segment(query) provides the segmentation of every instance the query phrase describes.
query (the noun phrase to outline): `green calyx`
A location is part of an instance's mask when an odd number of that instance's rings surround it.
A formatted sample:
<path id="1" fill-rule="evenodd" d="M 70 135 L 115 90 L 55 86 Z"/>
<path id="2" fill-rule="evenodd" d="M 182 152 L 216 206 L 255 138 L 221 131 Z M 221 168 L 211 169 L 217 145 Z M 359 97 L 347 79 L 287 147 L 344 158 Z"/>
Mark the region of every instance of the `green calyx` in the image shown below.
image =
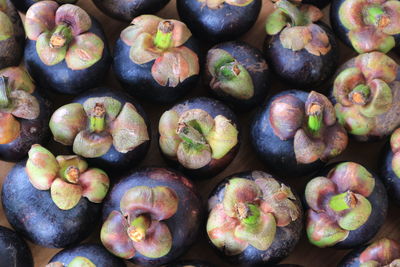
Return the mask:
<path id="1" fill-rule="evenodd" d="M 370 24 L 374 25 L 378 27 L 382 25 L 383 24 L 387 24 L 386 19 L 387 21 L 387 17 L 384 10 L 381 6 L 378 5 L 374 6 L 376 5 L 369 7 L 366 10 L 366 16 L 365 18 L 367 23 Z"/>
<path id="2" fill-rule="evenodd" d="M 128 236 L 135 242 L 140 242 L 146 239 L 146 232 L 149 228 L 151 224 L 151 221 L 149 217 L 145 215 L 141 215 L 137 217 L 130 223 L 130 226 L 127 231 L 128 231 Z"/>
<path id="3" fill-rule="evenodd" d="M 4 77 L 5 76 L 0 76 L 0 108 L 5 108 L 9 107 L 11 100 L 10 102 L 9 96 L 10 92 L 10 88 L 8 84 L 8 78 Z"/>
<path id="4" fill-rule="evenodd" d="M 291 21 L 292 26 L 304 26 L 308 24 L 308 22 L 304 15 L 294 4 L 287 0 L 278 0 L 280 1 L 276 2 L 276 7 L 289 17 Z"/>
<path id="5" fill-rule="evenodd" d="M 330 208 L 335 211 L 339 212 L 345 210 L 356 207 L 355 206 L 357 201 L 354 195 L 354 193 L 350 192 L 347 192 L 336 195 L 335 195 L 330 199 L 329 204 Z"/>
<path id="6" fill-rule="evenodd" d="M 368 101 L 371 94 L 371 90 L 370 90 L 369 86 L 363 84 L 359 84 L 353 89 L 349 95 L 350 100 L 355 104 L 360 105 L 366 105 Z"/>
<path id="7" fill-rule="evenodd" d="M 162 50 L 166 50 L 171 47 L 172 47 L 173 43 L 172 36 L 172 32 L 174 28 L 174 26 L 172 22 L 166 20 L 161 22 L 160 21 L 156 35 L 154 39 L 154 45 L 158 48 Z"/>
<path id="8" fill-rule="evenodd" d="M 95 106 L 92 111 L 90 116 L 89 117 L 89 121 L 90 125 L 89 128 L 90 132 L 100 133 L 101 132 L 105 129 L 106 125 L 105 116 L 106 114 L 106 110 L 103 104 L 96 103 Z"/>
<path id="9" fill-rule="evenodd" d="M 68 44 L 72 41 L 73 37 L 72 31 L 70 27 L 66 24 L 61 24 L 56 27 L 56 28 L 52 34 L 49 43 L 50 47 L 55 48 L 59 48 L 68 46 Z"/>

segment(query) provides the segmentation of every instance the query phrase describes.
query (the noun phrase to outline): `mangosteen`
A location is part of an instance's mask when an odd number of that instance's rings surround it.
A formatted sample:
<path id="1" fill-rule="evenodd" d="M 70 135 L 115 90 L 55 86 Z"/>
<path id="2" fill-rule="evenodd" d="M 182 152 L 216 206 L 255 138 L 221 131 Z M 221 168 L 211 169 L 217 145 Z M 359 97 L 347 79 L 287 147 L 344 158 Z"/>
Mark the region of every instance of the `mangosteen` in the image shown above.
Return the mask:
<path id="1" fill-rule="evenodd" d="M 167 163 L 186 173 L 191 177 L 196 178 L 210 178 L 218 174 L 232 162 L 239 149 L 239 135 L 238 122 L 234 113 L 226 106 L 217 100 L 204 97 L 193 98 L 177 104 L 162 114 L 159 123 L 159 143 L 160 149 Z"/>
<path id="2" fill-rule="evenodd" d="M 0 70 L 0 160 L 7 161 L 16 162 L 25 158 L 32 145 L 38 143 L 42 144 L 48 141 L 49 137 L 49 129 L 48 124 L 50 116 L 50 108 L 51 104 L 40 95 L 29 75 L 22 67 L 9 67 L 4 69 Z"/>
<path id="3" fill-rule="evenodd" d="M 319 86 L 328 80 L 337 68 L 339 56 L 339 50 L 334 36 L 330 28 L 325 24 L 320 21 L 323 16 L 322 11 L 312 5 L 300 4 L 300 2 L 285 0 L 280 0 L 275 3 L 275 10 L 267 17 L 266 28 L 267 36 L 264 43 L 264 52 L 267 60 L 275 74 L 284 81 L 302 88 L 307 88 Z"/>
<path id="4" fill-rule="evenodd" d="M 367 246 L 363 246 L 352 251 L 344 257 L 337 267 L 364 267 L 383 266 L 392 267 L 399 266 L 400 262 L 400 244 L 397 242 L 388 238 L 382 238 Z"/>
<path id="5" fill-rule="evenodd" d="M 28 39 L 25 48 L 25 63 L 29 72 L 37 82 L 40 87 L 46 89 L 65 94 L 77 94 L 83 91 L 94 87 L 101 83 L 107 72 L 111 63 L 111 58 L 109 54 L 107 42 L 103 31 L 100 24 L 83 9 L 75 5 L 70 4 L 60 5 L 56 2 L 52 1 L 40 1 L 30 7 L 26 14 L 25 23 L 25 28 Z"/>
<path id="6" fill-rule="evenodd" d="M 31 6 L 39 1 L 44 1 L 42 0 L 11 0 L 11 1 L 18 10 L 24 13 L 28 10 L 30 6 Z M 75 4 L 78 0 L 53 0 L 60 4 L 67 4 L 67 3 L 71 4 Z"/>
<path id="7" fill-rule="evenodd" d="M 196 37 L 208 43 L 215 43 L 234 40 L 246 33 L 255 24 L 260 12 L 262 4 L 262 0 L 181 0 L 177 0 L 177 9 L 180 17 L 188 26 L 193 32 Z"/>
<path id="8" fill-rule="evenodd" d="M 146 115 L 140 105 L 130 97 L 123 93 L 107 88 L 97 88 L 86 92 L 77 97 L 72 103 L 62 106 L 54 112 L 50 120 L 50 128 L 55 141 L 67 146 L 72 146 L 73 153 L 86 158 L 94 165 L 101 166 L 105 169 L 120 173 L 125 170 L 135 167 L 145 156 L 150 146 L 150 138 L 151 134 L 150 125 Z"/>
<path id="9" fill-rule="evenodd" d="M 350 162 L 343 162 L 329 165 L 319 176 L 308 182 L 305 191 L 305 201 L 308 207 L 307 218 L 307 235 L 310 243 L 320 248 L 329 247 L 344 249 L 354 248 L 362 245 L 366 243 L 375 236 L 383 224 L 386 217 L 388 205 L 387 196 L 384 186 L 377 176 L 358 163 Z"/>
<path id="10" fill-rule="evenodd" d="M 315 6 L 319 8 L 319 9 L 323 9 L 325 7 L 332 2 L 330 1 L 332 0 L 305 0 L 301 2 L 304 4 L 306 4 Z"/>
<path id="11" fill-rule="evenodd" d="M 400 42 L 400 14 L 399 3 L 396 1 L 384 0 L 376 2 L 365 0 L 333 0 L 330 10 L 330 19 L 332 27 L 339 38 L 347 45 L 354 48 L 359 53 L 365 53 L 375 51 L 379 51 L 385 53 L 389 52 L 393 48 L 398 46 Z"/>
<path id="12" fill-rule="evenodd" d="M 386 55 L 380 52 L 373 52 L 360 55 L 348 61 L 339 69 L 335 78 L 331 93 L 331 97 L 335 105 L 336 115 L 340 124 L 358 141 L 369 141 L 381 139 L 391 134 L 400 124 L 400 91 L 400 72 L 397 63 L 392 59 Z"/>
<path id="13" fill-rule="evenodd" d="M 165 267 L 215 267 L 215 265 L 204 261 L 196 260 L 182 260 L 184 261 L 180 261 L 166 265 Z"/>
<path id="14" fill-rule="evenodd" d="M 14 7 L 10 0 L 0 0 L 0 69 L 2 69 L 11 66 L 15 66 L 19 64 L 21 59 L 23 55 L 23 48 L 25 39 L 25 35 L 22 22 L 17 11 Z"/>
<path id="15" fill-rule="evenodd" d="M 245 266 L 261 266 L 261 264 L 275 264 L 290 254 L 299 240 L 302 232 L 303 220 L 303 213 L 299 197 L 287 186 L 269 174 L 261 171 L 249 171 L 232 175 L 226 178 L 215 187 L 208 200 L 209 215 L 207 223 L 207 232 L 210 242 L 217 251 L 231 262 Z"/>
<path id="16" fill-rule="evenodd" d="M 33 145 L 31 149 L 27 160 L 16 164 L 5 179 L 2 190 L 2 202 L 7 219 L 14 229 L 32 242 L 45 247 L 61 248 L 78 243 L 88 237 L 95 227 L 100 218 L 101 212 L 101 203 L 108 192 L 109 184 L 109 178 L 105 172 L 97 168 L 89 168 L 87 163 L 81 158 L 75 155 L 61 156 L 54 157 L 52 153 L 40 145 Z"/>
<path id="17" fill-rule="evenodd" d="M 51 259 L 49 263 L 46 267 L 126 267 L 124 261 L 110 254 L 103 246 L 96 244 L 82 244 L 72 247 L 70 247 L 59 252 Z"/>
<path id="18" fill-rule="evenodd" d="M 153 167 L 149 168 L 142 168 L 128 175 L 114 185 L 104 204 L 103 211 L 103 225 L 101 229 L 101 240 L 104 246 L 113 254 L 136 264 L 147 266 L 158 266 L 174 260 L 184 253 L 196 239 L 198 234 L 203 217 L 202 202 L 193 185 L 188 179 L 176 172 L 168 169 Z"/>
<path id="19" fill-rule="evenodd" d="M 216 45 L 208 51 L 204 78 L 205 82 L 209 87 L 211 93 L 219 99 L 226 102 L 235 108 L 241 110 L 248 110 L 253 108 L 263 102 L 270 88 L 268 66 L 260 51 L 244 42 L 238 41 L 233 41 Z"/>
<path id="20" fill-rule="evenodd" d="M 337 122 L 333 106 L 327 97 L 314 91 L 309 93 L 298 90 L 288 90 L 280 93 L 269 99 L 263 107 L 259 110 L 254 119 L 251 126 L 251 140 L 254 148 L 260 158 L 272 172 L 278 174 L 283 177 L 298 177 L 310 174 L 320 169 L 331 159 L 341 154 L 345 149 L 348 142 L 348 138 L 346 132 L 342 126 Z"/>
<path id="21" fill-rule="evenodd" d="M 145 14 L 152 14 L 157 12 L 163 8 L 168 4 L 170 0 L 145 0 L 147 1 L 139 0 L 93 0 L 93 2 L 101 11 L 115 19 L 130 22 L 134 18 L 140 15 Z"/>
<path id="22" fill-rule="evenodd" d="M 12 230 L 2 226 L 0 226 L 0 257 L 1 261 L 0 266 L 7 267 L 5 266 L 22 267 L 33 267 L 33 260 L 31 252 L 27 244 L 17 233 Z"/>
<path id="23" fill-rule="evenodd" d="M 168 103 L 173 102 L 186 94 L 196 86 L 199 76 L 199 48 L 197 42 L 192 36 L 190 31 L 185 24 L 179 21 L 170 19 L 166 20 L 153 15 L 142 15 L 134 19 L 130 25 L 122 31 L 114 49 L 114 62 L 113 69 L 118 79 L 126 90 L 132 95 L 152 102 L 163 103 Z"/>

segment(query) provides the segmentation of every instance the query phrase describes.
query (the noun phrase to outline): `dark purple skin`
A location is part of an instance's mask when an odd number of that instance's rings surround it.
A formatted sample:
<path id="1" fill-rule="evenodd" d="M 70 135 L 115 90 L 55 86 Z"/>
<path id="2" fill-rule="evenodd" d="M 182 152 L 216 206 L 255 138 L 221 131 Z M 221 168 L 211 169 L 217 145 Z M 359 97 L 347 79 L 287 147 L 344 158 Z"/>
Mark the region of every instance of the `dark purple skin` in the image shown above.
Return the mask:
<path id="1" fill-rule="evenodd" d="M 12 230 L 2 226 L 0 226 L 0 257 L 1 261 L 0 263 L 0 267 L 7 267 L 11 266 L 16 267 L 33 267 L 33 261 L 32 254 L 27 244 L 17 233 Z"/>
<path id="2" fill-rule="evenodd" d="M 274 133 L 269 120 L 270 112 L 270 108 L 273 101 L 281 96 L 289 94 L 293 95 L 304 102 L 307 101 L 308 93 L 300 90 L 288 90 L 277 94 L 271 98 L 257 111 L 252 123 L 250 132 L 252 145 L 261 160 L 266 164 L 266 168 L 280 177 L 291 178 L 297 178 L 314 173 L 324 167 L 325 163 L 320 160 L 318 160 L 310 164 L 303 164 L 297 163 L 294 150 L 294 138 L 283 141 Z"/>
<path id="3" fill-rule="evenodd" d="M 74 258 L 79 256 L 84 257 L 88 259 L 94 263 L 96 267 L 126 267 L 124 261 L 116 257 L 111 254 L 102 246 L 98 244 L 83 244 L 72 247 L 70 247 L 59 252 L 49 261 L 49 263 L 56 262 L 61 262 L 66 267 Z"/>
<path id="4" fill-rule="evenodd" d="M 157 12 L 167 5 L 170 0 L 93 0 L 93 3 L 103 12 L 107 15 L 115 19 L 123 21 L 130 22 L 136 17 L 143 14 L 153 14 Z"/>
<path id="5" fill-rule="evenodd" d="M 25 39 L 25 34 L 22 22 L 19 15 L 17 11 L 13 5 L 10 0 L 7 0 L 7 10 L 5 13 L 7 14 L 13 25 L 14 31 L 14 36 L 6 40 L 0 41 L 0 69 L 12 66 L 17 66 L 20 62 L 23 55 L 23 50 Z"/>
<path id="6" fill-rule="evenodd" d="M 122 175 L 122 172 L 132 169 L 144 159 L 150 147 L 151 140 L 148 140 L 129 152 L 125 153 L 120 153 L 112 146 L 106 154 L 97 158 L 86 159 L 90 165 L 99 166 L 103 169 L 108 170 L 112 173 Z M 88 98 L 99 97 L 111 97 L 121 102 L 122 106 L 127 102 L 132 103 L 138 112 L 143 118 L 147 126 L 148 134 L 151 139 L 151 128 L 149 120 L 145 112 L 139 103 L 123 92 L 104 87 L 100 87 L 88 91 L 80 95 L 72 101 L 72 102 L 83 104 Z"/>
<path id="7" fill-rule="evenodd" d="M 360 263 L 359 258 L 361 254 L 367 247 L 368 246 L 362 246 L 362 247 L 355 249 L 349 253 L 341 260 L 337 266 L 338 267 L 358 267 L 361 265 L 361 261 Z"/>
<path id="8" fill-rule="evenodd" d="M 321 21 L 317 23 L 327 33 L 331 46 L 331 50 L 325 55 L 318 56 L 311 54 L 305 49 L 294 51 L 283 47 L 279 38 L 280 34 L 277 34 L 273 36 L 267 36 L 264 42 L 263 49 L 265 55 L 268 63 L 274 73 L 283 81 L 306 90 L 316 90 L 312 87 L 318 87 L 328 80 L 334 73 L 338 65 L 339 53 L 339 49 L 333 33 L 329 27 Z"/>
<path id="9" fill-rule="evenodd" d="M 306 0 L 301 2 L 304 4 L 308 4 L 313 5 L 319 8 L 319 9 L 323 9 L 325 7 L 332 2 L 330 1 L 332 0 Z"/>
<path id="10" fill-rule="evenodd" d="M 217 100 L 205 97 L 196 97 L 174 105 L 173 109 L 180 105 L 186 106 L 190 109 L 201 109 L 207 112 L 214 118 L 219 115 L 223 115 L 233 123 L 235 124 L 239 132 L 238 139 L 238 144 L 234 147 L 222 158 L 217 160 L 213 159 L 211 161 L 208 165 L 198 169 L 188 169 L 181 165 L 177 160 L 173 160 L 166 157 L 162 151 L 160 152 L 168 164 L 172 167 L 186 174 L 191 178 L 198 179 L 204 179 L 211 178 L 215 176 L 222 171 L 232 162 L 236 155 L 239 150 L 241 133 L 240 132 L 240 127 L 236 116 L 232 110 L 221 102 Z"/>
<path id="11" fill-rule="evenodd" d="M 0 144 L 0 160 L 5 161 L 13 162 L 17 162 L 25 158 L 28 152 L 33 144 L 45 144 L 49 140 L 50 136 L 49 126 L 48 125 L 51 111 L 51 103 L 47 100 L 41 97 L 37 89 L 32 95 L 36 97 L 40 105 L 40 113 L 37 119 L 31 120 L 16 118 L 20 123 L 21 128 L 20 134 L 16 139 L 11 142 L 7 144 Z"/>
<path id="12" fill-rule="evenodd" d="M 141 168 L 120 180 L 117 184 L 115 184 L 104 202 L 103 213 L 103 221 L 107 218 L 110 213 L 114 210 L 120 211 L 120 201 L 127 190 L 136 186 L 146 186 L 150 187 L 161 186 L 166 186 L 174 190 L 179 199 L 178 211 L 170 218 L 164 221 L 170 230 L 173 239 L 172 243 L 172 247 L 169 253 L 162 257 L 153 259 L 143 256 L 137 250 L 134 257 L 128 260 L 136 264 L 147 266 L 158 266 L 173 261 L 187 251 L 190 247 L 197 239 L 201 224 L 204 217 L 202 201 L 195 189 L 193 184 L 185 177 L 178 173 L 170 169 L 151 167 L 146 168 Z"/>
<path id="13" fill-rule="evenodd" d="M 169 264 L 164 267 L 216 267 L 215 265 L 208 262 L 197 260 L 183 260 L 185 261 L 181 261 Z"/>
<path id="14" fill-rule="evenodd" d="M 137 64 L 132 61 L 129 56 L 131 47 L 127 45 L 119 38 L 116 43 L 114 50 L 114 58 L 113 65 L 114 73 L 124 89 L 133 96 L 150 102 L 160 103 L 162 104 L 171 103 L 181 98 L 195 88 L 199 79 L 199 75 L 195 75 L 188 78 L 174 87 L 163 86 L 157 83 L 152 76 L 151 69 L 155 61 L 156 60 L 143 64 Z M 192 37 L 183 45 L 189 48 L 197 54 L 199 58 L 199 63 L 201 67 L 201 61 L 200 48 L 197 40 Z"/>
<path id="15" fill-rule="evenodd" d="M 104 43 L 104 49 L 102 57 L 100 60 L 90 67 L 82 70 L 73 70 L 68 67 L 65 60 L 53 66 L 48 66 L 43 63 L 39 57 L 36 50 L 36 42 L 28 39 L 26 43 L 24 60 L 28 71 L 35 80 L 39 87 L 58 93 L 65 94 L 75 95 L 94 87 L 100 85 L 107 75 L 111 62 L 111 58 L 106 37 L 98 21 L 92 16 L 92 28 L 87 32 L 92 32 L 102 39 Z"/>
<path id="16" fill-rule="evenodd" d="M 15 230 L 34 243 L 45 247 L 54 248 L 63 248 L 80 242 L 87 238 L 95 228 L 100 219 L 101 213 L 101 204 L 95 204 L 83 197 L 74 208 L 66 211 L 59 209 L 54 203 L 50 194 L 50 190 L 41 191 L 33 187 L 25 170 L 26 160 L 16 164 L 7 176 L 4 182 L 2 190 L 2 202 L 7 219 Z"/>
<path id="17" fill-rule="evenodd" d="M 234 40 L 244 34 L 253 26 L 257 19 L 261 9 L 262 1 L 260 0 L 256 0 L 244 7 L 235 6 L 224 3 L 221 8 L 213 9 L 208 8 L 205 4 L 196 0 L 177 0 L 177 9 L 181 19 L 191 30 L 194 35 L 203 41 L 209 43 L 216 43 L 225 41 Z"/>
<path id="18" fill-rule="evenodd" d="M 277 264 L 279 265 L 275 265 L 275 267 L 303 267 L 301 265 L 293 264 Z"/>
<path id="19" fill-rule="evenodd" d="M 303 211 L 301 201 L 296 192 L 292 188 L 292 191 L 296 198 L 294 202 L 296 206 L 300 209 L 300 217 L 285 227 L 276 227 L 276 235 L 274 240 L 270 247 L 265 251 L 261 251 L 255 248 L 250 245 L 240 254 L 232 256 L 225 255 L 221 250 L 214 246 L 210 240 L 209 242 L 219 255 L 223 257 L 233 264 L 247 266 L 251 267 L 256 266 L 267 266 L 276 264 L 288 256 L 294 249 L 302 234 L 303 224 Z M 209 197 L 209 199 L 215 196 L 222 200 L 224 196 L 224 189 L 229 180 L 236 177 L 254 180 L 251 174 L 251 170 L 246 172 L 238 173 L 229 176 L 224 179 L 214 188 Z M 278 182 L 282 183 L 280 180 L 275 178 Z"/>
<path id="20" fill-rule="evenodd" d="M 221 49 L 231 54 L 236 60 L 240 64 L 248 71 L 252 79 L 254 87 L 254 96 L 249 99 L 238 99 L 223 92 L 214 90 L 209 87 L 210 82 L 212 78 L 208 71 L 205 71 L 204 82 L 208 87 L 211 94 L 220 100 L 225 102 L 229 105 L 238 110 L 249 110 L 257 106 L 263 102 L 266 97 L 268 92 L 270 89 L 270 82 L 269 80 L 270 76 L 268 66 L 264 69 L 262 65 L 265 61 L 261 52 L 256 48 L 242 41 L 233 41 L 219 44 L 210 49 Z"/>
<path id="21" fill-rule="evenodd" d="M 11 0 L 16 8 L 20 11 L 24 13 L 28 10 L 30 6 L 38 2 L 38 0 L 16 0 Z M 60 4 L 66 3 L 70 3 L 73 4 L 77 2 L 79 0 L 54 0 Z M 43 1 L 41 0 L 39 0 L 39 1 Z"/>
<path id="22" fill-rule="evenodd" d="M 378 165 L 381 167 L 380 170 L 381 178 L 387 190 L 388 194 L 394 202 L 398 205 L 400 205 L 400 179 L 394 172 L 392 166 L 393 153 L 391 149 L 389 142 L 383 149 L 380 159 L 381 159 L 381 163 Z"/>

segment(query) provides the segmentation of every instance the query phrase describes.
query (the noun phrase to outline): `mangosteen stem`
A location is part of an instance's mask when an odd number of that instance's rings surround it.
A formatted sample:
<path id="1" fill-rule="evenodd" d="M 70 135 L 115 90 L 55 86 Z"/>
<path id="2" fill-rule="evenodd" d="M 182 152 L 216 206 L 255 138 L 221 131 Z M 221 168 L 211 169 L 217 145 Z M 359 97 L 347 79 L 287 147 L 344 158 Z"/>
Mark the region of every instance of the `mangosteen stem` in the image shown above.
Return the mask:
<path id="1" fill-rule="evenodd" d="M 60 48 L 65 46 L 69 44 L 71 41 L 73 37 L 72 31 L 69 25 L 68 25 L 64 23 L 59 25 L 58 25 L 54 31 L 50 39 L 50 46 L 53 48 Z"/>
<path id="2" fill-rule="evenodd" d="M 312 103 L 309 108 L 308 111 L 309 116 L 308 117 L 308 127 L 311 131 L 314 134 L 318 133 L 322 127 L 323 125 L 323 118 L 322 107 L 320 104 L 316 103 Z"/>
<path id="3" fill-rule="evenodd" d="M 235 62 L 231 62 L 221 66 L 218 71 L 218 75 L 221 80 L 231 80 L 239 75 L 241 71 L 240 70 L 238 64 Z"/>
<path id="4" fill-rule="evenodd" d="M 370 88 L 366 85 L 363 84 L 359 84 L 353 89 L 349 95 L 351 102 L 358 105 L 363 105 L 367 104 L 368 100 L 370 96 Z"/>
<path id="5" fill-rule="evenodd" d="M 8 78 L 3 76 L 0 76 L 0 108 L 6 108 L 10 105 L 10 101 L 9 97 L 10 89 L 8 85 Z"/>
<path id="6" fill-rule="evenodd" d="M 146 237 L 146 232 L 150 226 L 151 225 L 151 221 L 149 217 L 145 215 L 141 215 L 137 217 L 131 222 L 129 229 L 128 227 L 128 234 L 131 239 L 135 242 L 139 242 L 143 241 Z"/>
<path id="7" fill-rule="evenodd" d="M 177 130 L 177 133 L 183 141 L 187 144 L 192 148 L 198 151 L 199 151 L 203 150 L 206 144 L 206 141 L 202 134 L 193 127 L 184 123 L 180 123 Z"/>
<path id="8" fill-rule="evenodd" d="M 94 132 L 98 133 L 102 132 L 105 128 L 105 117 L 106 111 L 104 105 L 99 103 L 96 103 L 94 108 L 93 109 L 89 119 L 90 121 L 90 132 Z"/>
<path id="9" fill-rule="evenodd" d="M 172 32 L 174 28 L 174 24 L 170 21 L 166 20 L 160 22 L 158 28 L 156 35 L 154 39 L 154 43 L 156 47 L 162 50 L 166 50 L 172 46 Z"/>
<path id="10" fill-rule="evenodd" d="M 243 223 L 247 225 L 253 225 L 258 223 L 260 218 L 260 211 L 258 207 L 256 205 L 248 203 L 247 204 L 241 203 L 237 203 L 235 206 L 237 216 L 239 220 Z"/>
<path id="11" fill-rule="evenodd" d="M 384 10 L 381 6 L 372 6 L 367 9 L 367 13 L 366 20 L 367 18 L 367 23 L 370 24 L 374 25 L 378 27 L 383 27 L 387 26 L 390 22 L 390 18 L 387 15 Z"/>
<path id="12" fill-rule="evenodd" d="M 76 184 L 78 182 L 79 178 L 80 172 L 78 168 L 74 166 L 69 166 L 69 167 L 65 169 L 64 174 L 64 178 L 69 182 Z"/>
<path id="13" fill-rule="evenodd" d="M 275 4 L 277 8 L 278 8 L 287 15 L 288 15 L 291 20 L 292 26 L 304 26 L 308 24 L 308 23 L 305 17 L 301 11 L 297 8 L 297 6 L 287 0 L 280 0 L 275 3 Z"/>
<path id="14" fill-rule="evenodd" d="M 330 199 L 329 204 L 330 208 L 335 211 L 341 211 L 356 207 L 357 201 L 357 200 L 353 192 L 347 191 L 347 192 L 339 194 L 334 196 Z"/>

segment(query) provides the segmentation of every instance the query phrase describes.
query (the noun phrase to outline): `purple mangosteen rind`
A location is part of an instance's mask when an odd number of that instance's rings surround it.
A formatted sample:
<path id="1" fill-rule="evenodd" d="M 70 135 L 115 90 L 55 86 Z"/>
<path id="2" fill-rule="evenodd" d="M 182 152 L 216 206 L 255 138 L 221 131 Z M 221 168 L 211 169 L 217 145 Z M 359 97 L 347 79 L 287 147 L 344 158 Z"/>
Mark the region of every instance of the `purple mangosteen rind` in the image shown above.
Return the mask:
<path id="1" fill-rule="evenodd" d="M 266 233 L 262 234 L 263 237 L 267 236 L 272 237 L 266 245 L 266 249 L 261 250 L 254 247 L 250 244 L 246 246 L 239 246 L 233 251 L 228 251 L 228 247 L 222 248 L 217 246 L 210 238 L 210 231 L 216 230 L 216 228 L 210 229 L 211 225 L 209 216 L 207 227 L 209 241 L 221 256 L 233 263 L 247 264 L 253 266 L 266 263 L 270 264 L 277 263 L 287 256 L 292 251 L 299 240 L 301 235 L 303 222 L 303 211 L 300 199 L 297 194 L 279 180 L 264 172 L 260 171 L 250 171 L 232 175 L 226 178 L 217 185 L 210 195 L 208 200 L 209 212 L 215 212 L 214 210 L 221 205 L 228 208 L 235 202 L 235 197 L 226 199 L 225 197 L 226 186 L 233 180 L 237 180 L 236 185 L 244 185 L 254 192 L 259 191 L 280 189 L 276 191 L 278 198 L 265 199 L 265 204 L 261 206 L 249 204 L 250 217 L 245 217 L 242 223 L 256 223 L 252 225 L 259 225 L 257 213 L 262 219 L 263 214 L 269 214 L 273 221 L 272 225 Z M 237 193 L 237 200 L 251 196 L 251 193 L 241 195 L 237 188 L 230 190 L 230 193 Z M 279 212 L 274 214 L 270 213 L 273 208 L 272 202 L 275 206 Z M 273 228 L 275 228 L 275 234 L 271 235 Z M 262 189 L 262 184 L 262 180 L 266 181 Z M 234 217 L 229 217 L 231 221 L 235 218 L 235 214 Z M 256 235 L 259 240 L 261 235 Z"/>
<path id="2" fill-rule="evenodd" d="M 200 222 L 203 218 L 202 202 L 193 185 L 189 180 L 180 174 L 168 169 L 151 167 L 152 168 L 142 168 L 120 180 L 113 188 L 105 201 L 103 209 L 103 217 L 104 223 L 101 232 L 101 238 L 104 245 L 110 250 L 117 253 L 119 248 L 119 256 L 129 260 L 134 263 L 149 266 L 156 266 L 164 264 L 175 259 L 185 251 L 196 239 L 199 230 Z M 122 200 L 130 197 L 135 198 L 133 192 L 138 190 L 152 192 L 161 197 L 174 196 L 175 200 L 170 203 L 176 203 L 175 208 L 171 209 L 166 206 L 151 206 L 152 213 L 148 214 L 152 221 L 149 228 L 142 224 L 147 222 L 140 219 L 148 215 L 139 213 L 144 212 L 134 208 L 136 202 L 125 202 L 122 206 Z M 159 229 L 158 233 L 162 233 L 166 231 L 170 232 L 170 241 L 164 240 L 172 246 L 167 248 L 158 240 L 156 245 L 162 247 L 163 253 L 156 252 L 163 255 L 152 256 L 152 255 L 145 256 L 138 251 L 146 251 L 146 247 L 150 246 L 147 242 L 147 235 L 151 238 L 154 234 L 150 229 L 162 225 L 163 229 Z M 129 218 L 136 215 L 137 216 L 132 222 L 131 230 L 145 229 L 145 234 L 144 239 L 134 242 L 126 233 L 124 234 L 117 228 L 128 226 L 125 217 L 121 215 L 122 208 L 132 214 Z M 112 231 L 118 231 L 116 235 L 112 235 Z M 162 192 L 168 192 L 172 194 L 159 194 Z M 136 231 L 129 231 L 130 234 Z M 131 237 L 138 237 L 138 234 Z M 114 219 L 116 219 L 118 223 L 116 224 Z M 155 250 L 150 254 L 155 254 Z"/>
<path id="3" fill-rule="evenodd" d="M 177 104 L 163 114 L 160 119 L 159 126 L 159 146 L 163 156 L 170 165 L 186 173 L 191 177 L 208 178 L 215 176 L 229 165 L 236 155 L 240 144 L 240 131 L 237 118 L 233 112 L 220 101 L 204 97 L 197 97 Z"/>
<path id="4" fill-rule="evenodd" d="M 355 248 L 367 243 L 372 239 L 379 230 L 383 224 L 382 218 L 386 217 L 388 206 L 388 200 L 386 191 L 379 177 L 358 163 L 352 162 L 341 162 L 328 165 L 312 180 L 307 185 L 304 200 L 305 210 L 307 210 L 307 233 L 309 241 L 314 245 L 320 247 L 331 247 L 339 249 L 346 249 Z M 313 237 L 314 228 L 320 226 L 320 233 L 330 233 L 327 238 Z M 337 173 L 345 172 L 355 178 L 351 180 L 344 175 L 337 175 Z M 313 219 L 321 225 L 312 224 Z M 348 185 L 343 185 L 344 180 Z M 311 193 L 317 190 L 315 194 Z"/>
<path id="5" fill-rule="evenodd" d="M 20 11 L 24 13 L 29 9 L 29 7 L 38 2 L 37 0 L 11 0 L 16 8 Z M 78 1 L 76 0 L 55 0 L 57 3 L 62 4 L 74 4 Z M 44 1 L 43 0 L 39 0 L 40 1 Z"/>
<path id="6" fill-rule="evenodd" d="M 232 41 L 219 44 L 211 48 L 208 52 L 205 69 L 204 78 L 205 83 L 209 86 L 211 93 L 221 100 L 225 101 L 236 109 L 243 110 L 247 110 L 252 108 L 256 105 L 261 103 L 265 98 L 268 92 L 270 86 L 269 81 L 269 70 L 268 65 L 260 51 L 244 42 L 238 41 Z"/>
<path id="7" fill-rule="evenodd" d="M 16 267 L 33 267 L 33 259 L 32 254 L 30 249 L 26 242 L 14 231 L 5 227 L 0 226 L 0 256 L 3 262 L 9 264 Z"/>
<path id="8" fill-rule="evenodd" d="M 330 93 L 330 97 L 335 106 L 336 115 L 339 121 L 345 128 L 348 133 L 358 141 L 369 141 L 381 139 L 391 134 L 400 124 L 400 118 L 396 115 L 400 109 L 400 87 L 399 78 L 400 72 L 397 63 L 392 59 L 386 55 L 380 52 L 373 52 L 362 54 L 346 62 L 337 70 Z"/>
<path id="9" fill-rule="evenodd" d="M 215 265 L 211 263 L 201 260 L 182 260 L 184 261 L 179 261 L 171 263 L 165 266 L 166 267 L 189 267 L 187 266 L 194 267 L 215 267 Z"/>

